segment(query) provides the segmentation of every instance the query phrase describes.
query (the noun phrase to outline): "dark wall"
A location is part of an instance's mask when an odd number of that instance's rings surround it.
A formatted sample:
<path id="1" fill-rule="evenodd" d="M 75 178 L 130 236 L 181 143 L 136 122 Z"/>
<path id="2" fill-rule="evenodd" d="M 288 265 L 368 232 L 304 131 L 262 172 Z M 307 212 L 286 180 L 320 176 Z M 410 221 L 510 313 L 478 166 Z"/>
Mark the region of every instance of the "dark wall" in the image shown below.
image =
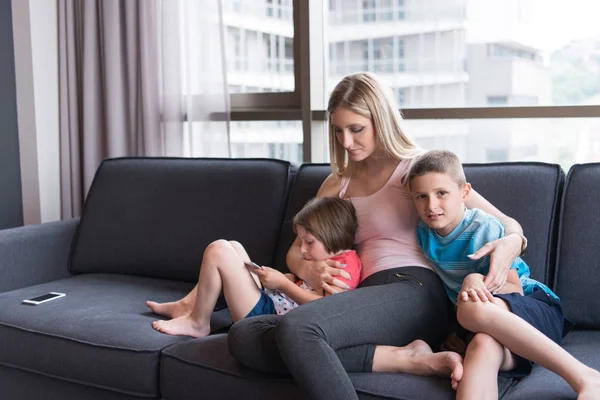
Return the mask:
<path id="1" fill-rule="evenodd" d="M 16 92 L 12 23 L 11 0 L 0 0 L 0 229 L 23 225 L 23 218 L 19 153 Z"/>

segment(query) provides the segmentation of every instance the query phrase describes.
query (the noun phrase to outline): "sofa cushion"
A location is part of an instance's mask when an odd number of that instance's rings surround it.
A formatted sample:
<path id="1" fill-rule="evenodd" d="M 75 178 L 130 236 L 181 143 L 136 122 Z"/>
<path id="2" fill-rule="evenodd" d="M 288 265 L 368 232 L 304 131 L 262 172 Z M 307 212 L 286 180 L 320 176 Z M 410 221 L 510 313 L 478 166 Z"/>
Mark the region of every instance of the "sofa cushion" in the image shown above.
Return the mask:
<path id="1" fill-rule="evenodd" d="M 228 351 L 226 335 L 214 335 L 209 337 L 176 344 L 165 350 L 162 355 L 160 370 L 160 391 L 165 400 L 182 399 L 213 398 L 224 399 L 301 399 L 305 398 L 291 378 L 285 375 L 275 375 L 265 374 L 243 367 L 235 361 Z M 405 374 L 383 373 L 351 373 L 350 377 L 361 399 L 400 399 L 404 400 L 417 399 L 429 400 L 454 399 L 456 394 L 451 388 L 449 379 L 420 377 Z M 511 381 L 501 378 L 499 382 L 500 394 L 504 394 Z"/>
<path id="2" fill-rule="evenodd" d="M 506 163 L 474 164 L 465 164 L 464 168 L 467 179 L 472 185 L 474 189 L 505 214 L 517 220 L 521 225 L 528 240 L 528 249 L 524 257 L 530 268 L 532 277 L 545 283 L 551 285 L 555 262 L 554 255 L 556 246 L 558 210 L 564 182 L 564 173 L 559 165 L 534 162 L 508 162 Z"/>
<path id="3" fill-rule="evenodd" d="M 533 369 L 531 374 L 520 381 L 516 386 L 512 388 L 502 400 L 554 400 L 577 399 L 576 394 L 562 378 L 554 373 L 536 364 Z M 583 363 L 597 370 L 600 370 L 600 332 L 596 331 L 575 331 L 568 334 L 562 344 L 566 350 Z"/>
<path id="4" fill-rule="evenodd" d="M 119 273 L 179 280 L 196 281 L 204 249 L 208 244 L 217 239 L 239 240 L 245 246 L 250 256 L 258 263 L 266 264 L 272 261 L 281 225 L 288 185 L 290 163 L 276 160 L 140 158 L 123 158 L 104 161 L 96 173 L 73 244 L 69 267 L 73 273 Z"/>
<path id="5" fill-rule="evenodd" d="M 169 301 L 179 298 L 191 289 L 191 284 L 181 282 L 131 276 L 100 274 L 84 274 L 52 282 L 0 294 L 0 364 L 5 366 L 132 395 L 158 397 L 158 382 L 159 354 L 166 346 L 191 339 L 187 337 L 165 335 L 153 330 L 150 323 L 159 317 L 149 312 L 144 300 Z M 66 296 L 37 306 L 23 305 L 21 300 L 46 293 L 52 291 L 65 292 Z M 227 310 L 214 313 L 211 323 L 215 330 L 230 324 L 231 320 Z"/>
<path id="6" fill-rule="evenodd" d="M 600 285 L 600 231 L 597 224 L 600 219 L 600 193 L 598 189 L 600 185 L 600 163 L 593 164 L 574 165 L 570 170 L 566 181 L 560 221 L 560 230 L 556 279 L 556 291 L 561 298 L 566 315 L 576 323 L 578 328 L 600 328 L 600 298 L 596 294 Z"/>

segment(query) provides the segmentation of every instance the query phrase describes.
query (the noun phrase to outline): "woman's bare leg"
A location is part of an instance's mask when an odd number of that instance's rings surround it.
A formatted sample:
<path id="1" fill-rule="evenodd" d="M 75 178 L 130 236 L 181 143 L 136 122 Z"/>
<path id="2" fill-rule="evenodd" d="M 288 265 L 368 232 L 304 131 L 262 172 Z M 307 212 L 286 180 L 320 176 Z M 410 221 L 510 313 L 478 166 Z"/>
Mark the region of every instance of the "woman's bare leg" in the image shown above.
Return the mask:
<path id="1" fill-rule="evenodd" d="M 425 342 L 421 340 L 416 340 L 404 347 L 386 346 L 377 346 L 375 352 L 373 360 L 373 372 L 397 372 L 406 373 L 423 376 L 433 376 L 452 377 L 459 380 L 462 378 L 462 357 L 457 353 L 449 351 L 434 353 L 429 345 Z"/>
<path id="2" fill-rule="evenodd" d="M 193 309 L 187 314 L 168 321 L 156 321 L 152 324 L 155 329 L 166 334 L 202 337 L 210 334 L 210 318 L 217 300 L 223 289 L 230 312 L 234 321 L 242 319 L 249 313 L 259 300 L 261 293 L 252 276 L 248 271 L 238 253 L 232 244 L 224 240 L 220 240 L 210 244 L 205 251 L 198 281 L 197 296 L 195 300 Z"/>

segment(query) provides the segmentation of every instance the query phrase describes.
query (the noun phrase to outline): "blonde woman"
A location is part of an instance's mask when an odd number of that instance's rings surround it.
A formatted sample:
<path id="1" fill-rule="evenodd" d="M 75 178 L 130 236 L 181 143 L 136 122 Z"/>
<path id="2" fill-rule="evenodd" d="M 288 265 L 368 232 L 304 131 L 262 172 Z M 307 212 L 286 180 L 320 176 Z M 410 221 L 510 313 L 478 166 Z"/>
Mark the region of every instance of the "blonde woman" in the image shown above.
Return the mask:
<path id="1" fill-rule="evenodd" d="M 308 304 L 283 317 L 271 316 L 244 320 L 234 325 L 229 334 L 229 350 L 244 365 L 258 369 L 275 372 L 272 367 L 287 368 L 305 394 L 314 399 L 357 399 L 357 395 L 346 372 L 393 371 L 429 375 L 450 375 L 460 369 L 461 359 L 453 353 L 432 353 L 432 348 L 438 349 L 446 334 L 447 302 L 443 285 L 419 249 L 415 232 L 418 218 L 406 181 L 411 164 L 423 152 L 404 132 L 401 125 L 401 115 L 389 89 L 383 87 L 372 73 L 358 73 L 344 78 L 333 90 L 328 104 L 330 141 L 331 173 L 318 191 L 317 197 L 336 196 L 351 200 L 357 211 L 359 227 L 355 240 L 355 247 L 363 264 L 359 289 L 327 297 L 320 301 Z M 500 219 L 506 227 L 506 236 L 488 244 L 474 254 L 477 258 L 491 253 L 491 268 L 485 284 L 492 293 L 503 286 L 510 266 L 521 251 L 524 238 L 519 224 L 502 213 L 473 190 L 467 202 L 467 207 L 482 209 Z M 290 270 L 310 285 L 333 293 L 346 287 L 338 277 L 349 278 L 342 266 L 332 261 L 307 261 L 301 257 L 298 237 L 288 251 L 287 262 Z"/>

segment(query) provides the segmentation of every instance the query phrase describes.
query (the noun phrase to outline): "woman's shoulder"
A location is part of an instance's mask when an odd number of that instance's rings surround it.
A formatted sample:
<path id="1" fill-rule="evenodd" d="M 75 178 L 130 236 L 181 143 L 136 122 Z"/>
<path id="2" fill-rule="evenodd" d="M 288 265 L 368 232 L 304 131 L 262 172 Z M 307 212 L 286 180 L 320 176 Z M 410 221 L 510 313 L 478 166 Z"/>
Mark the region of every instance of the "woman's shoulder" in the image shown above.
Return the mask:
<path id="1" fill-rule="evenodd" d="M 323 182 L 317 194 L 317 197 L 334 197 L 339 195 L 340 189 L 343 177 L 337 174 L 331 173 Z"/>

